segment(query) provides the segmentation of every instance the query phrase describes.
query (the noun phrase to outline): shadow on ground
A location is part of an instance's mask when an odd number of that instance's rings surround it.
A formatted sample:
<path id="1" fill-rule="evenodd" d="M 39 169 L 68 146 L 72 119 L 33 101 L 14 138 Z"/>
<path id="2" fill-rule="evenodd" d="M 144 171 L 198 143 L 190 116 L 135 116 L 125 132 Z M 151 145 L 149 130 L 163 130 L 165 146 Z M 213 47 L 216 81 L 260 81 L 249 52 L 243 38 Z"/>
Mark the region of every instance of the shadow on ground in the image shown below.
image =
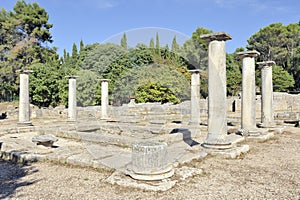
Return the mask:
<path id="1" fill-rule="evenodd" d="M 192 147 L 196 145 L 198 145 L 200 144 L 196 141 L 192 139 L 191 135 L 192 135 L 190 130 L 185 128 L 175 128 L 177 129 L 173 129 L 170 134 L 178 133 L 182 133 L 183 139 L 183 141 L 187 144 Z"/>
<path id="2" fill-rule="evenodd" d="M 39 170 L 37 170 L 33 167 L 28 166 L 24 165 L 18 165 L 11 162 L 5 161 L 1 159 L 0 160 L 0 199 L 8 198 L 13 196 L 18 188 L 30 185 L 35 183 L 38 180 L 32 181 L 21 181 L 22 177 L 24 177 L 33 173 L 35 173 Z"/>

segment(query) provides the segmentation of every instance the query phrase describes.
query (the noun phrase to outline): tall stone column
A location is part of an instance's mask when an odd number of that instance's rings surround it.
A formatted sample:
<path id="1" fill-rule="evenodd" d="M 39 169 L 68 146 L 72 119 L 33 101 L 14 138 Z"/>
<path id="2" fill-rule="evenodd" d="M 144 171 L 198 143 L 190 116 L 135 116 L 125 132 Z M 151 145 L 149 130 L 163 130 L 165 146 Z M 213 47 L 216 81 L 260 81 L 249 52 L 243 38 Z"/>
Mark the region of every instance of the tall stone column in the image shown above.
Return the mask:
<path id="1" fill-rule="evenodd" d="M 101 119 L 106 119 L 110 118 L 108 116 L 108 107 L 109 103 L 108 90 L 108 83 L 109 79 L 101 79 Z"/>
<path id="2" fill-rule="evenodd" d="M 69 83 L 68 100 L 68 121 L 73 122 L 77 120 L 77 107 L 76 90 L 76 78 L 78 78 L 78 76 L 67 76 L 69 79 Z"/>
<path id="3" fill-rule="evenodd" d="M 200 125 L 201 120 L 200 117 L 200 70 L 198 69 L 194 70 L 190 70 L 191 74 L 191 100 L 190 109 L 191 109 L 190 122 L 188 122 L 192 125 Z"/>
<path id="4" fill-rule="evenodd" d="M 20 81 L 19 100 L 19 120 L 18 125 L 23 126 L 31 126 L 32 124 L 30 121 L 30 109 L 29 90 L 29 73 L 33 71 L 30 70 L 18 70 L 17 72 L 21 73 L 20 74 Z"/>
<path id="5" fill-rule="evenodd" d="M 260 133 L 257 131 L 256 124 L 256 95 L 255 74 L 255 59 L 259 54 L 259 52 L 255 51 L 245 51 L 247 52 L 241 52 L 237 54 L 242 57 L 243 61 L 242 70 L 242 98 L 241 119 L 241 126 L 243 133 L 243 135 L 257 135 Z"/>
<path id="6" fill-rule="evenodd" d="M 261 127 L 270 128 L 275 126 L 274 119 L 273 98 L 273 92 L 272 71 L 272 66 L 276 63 L 273 61 L 264 61 L 266 62 L 262 62 L 256 63 L 261 66 L 261 83 L 262 81 L 261 90 L 261 95 L 262 99 L 261 104 Z"/>
<path id="7" fill-rule="evenodd" d="M 227 138 L 227 114 L 226 91 L 226 54 L 225 41 L 231 39 L 231 36 L 229 34 L 222 32 L 208 34 L 200 36 L 203 39 L 209 41 L 208 54 L 208 134 L 206 139 L 202 145 L 207 148 L 218 149 L 227 149 L 232 147 L 231 142 Z"/>

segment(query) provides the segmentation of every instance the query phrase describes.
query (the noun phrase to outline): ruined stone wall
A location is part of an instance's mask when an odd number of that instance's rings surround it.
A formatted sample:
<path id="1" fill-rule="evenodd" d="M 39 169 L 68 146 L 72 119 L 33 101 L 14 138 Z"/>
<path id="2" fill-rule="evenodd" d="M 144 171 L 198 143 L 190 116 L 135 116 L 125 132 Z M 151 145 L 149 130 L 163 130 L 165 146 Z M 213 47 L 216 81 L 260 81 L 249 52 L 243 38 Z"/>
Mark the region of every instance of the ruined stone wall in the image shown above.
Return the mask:
<path id="1" fill-rule="evenodd" d="M 118 107 L 109 106 L 109 115 L 116 118 L 131 118 L 128 116 L 139 116 L 146 120 L 164 119 L 173 118 L 189 118 L 190 112 L 190 101 L 186 101 L 176 105 L 170 104 L 150 103 L 128 104 Z M 298 116 L 300 111 L 300 95 L 296 94 L 280 93 L 274 92 L 274 116 L 283 115 L 289 114 L 290 115 Z M 64 106 L 60 106 L 55 108 L 39 108 L 31 104 L 31 118 L 59 118 L 63 119 L 67 118 L 67 110 Z M 77 111 L 79 118 L 94 117 L 100 117 L 101 113 L 101 106 L 92 106 L 84 108 L 78 107 Z M 241 99 L 238 97 L 228 97 L 227 100 L 227 109 L 228 113 L 236 113 L 237 118 L 241 110 Z M 9 118 L 17 118 L 18 114 L 18 107 L 8 105 L 6 110 L 2 110 L 2 112 L 7 112 Z M 200 99 L 200 113 L 203 117 L 207 116 L 208 108 L 208 103 L 207 99 Z M 256 99 L 256 106 L 257 118 L 261 117 L 260 116 L 261 106 L 261 96 L 257 94 Z"/>

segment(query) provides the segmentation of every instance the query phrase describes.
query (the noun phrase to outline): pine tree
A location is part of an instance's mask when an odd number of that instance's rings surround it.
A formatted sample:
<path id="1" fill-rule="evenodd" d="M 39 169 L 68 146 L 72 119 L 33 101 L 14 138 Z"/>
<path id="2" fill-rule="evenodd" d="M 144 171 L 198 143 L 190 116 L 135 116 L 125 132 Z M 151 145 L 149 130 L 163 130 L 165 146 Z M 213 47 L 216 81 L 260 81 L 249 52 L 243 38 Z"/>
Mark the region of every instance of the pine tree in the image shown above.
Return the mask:
<path id="1" fill-rule="evenodd" d="M 121 47 L 122 47 L 127 50 L 128 49 L 127 40 L 126 33 L 124 33 L 122 38 L 121 41 Z"/>

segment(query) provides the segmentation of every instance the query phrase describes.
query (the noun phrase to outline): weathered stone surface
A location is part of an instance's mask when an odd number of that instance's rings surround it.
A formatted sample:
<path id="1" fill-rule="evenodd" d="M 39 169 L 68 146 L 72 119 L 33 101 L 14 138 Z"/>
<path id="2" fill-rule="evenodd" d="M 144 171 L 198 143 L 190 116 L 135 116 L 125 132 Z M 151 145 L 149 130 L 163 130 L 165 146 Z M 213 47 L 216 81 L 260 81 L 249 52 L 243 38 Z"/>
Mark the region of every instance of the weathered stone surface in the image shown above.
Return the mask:
<path id="1" fill-rule="evenodd" d="M 200 70 L 190 70 L 191 74 L 191 98 L 190 111 L 191 109 L 190 122 L 188 123 L 196 125 L 200 125 L 201 120 L 200 119 Z"/>
<path id="2" fill-rule="evenodd" d="M 101 119 L 107 119 L 109 118 L 108 113 L 108 107 L 109 103 L 108 94 L 108 83 L 109 79 L 101 79 Z"/>
<path id="3" fill-rule="evenodd" d="M 30 111 L 29 92 L 29 73 L 33 71 L 30 70 L 19 70 L 20 76 L 20 86 L 19 105 L 19 120 L 18 125 L 25 126 L 32 125 L 32 123 L 30 121 Z"/>
<path id="4" fill-rule="evenodd" d="M 246 131 L 244 131 L 243 134 L 251 134 L 257 132 L 258 132 L 256 126 L 256 95 L 255 74 L 255 59 L 259 54 L 259 52 L 255 51 L 245 51 L 247 52 L 243 52 L 237 53 L 243 58 L 242 77 L 242 102 L 241 123 L 241 128 Z"/>
<path id="5" fill-rule="evenodd" d="M 79 76 L 68 76 L 69 80 L 69 84 L 68 101 L 68 120 L 71 121 L 76 121 L 77 119 L 77 107 L 76 90 L 76 78 Z"/>
<path id="6" fill-rule="evenodd" d="M 262 82 L 261 89 L 262 95 L 261 122 L 261 127 L 265 127 L 266 128 L 275 126 L 274 120 L 274 116 L 273 97 L 273 91 L 272 72 L 272 66 L 276 63 L 273 61 L 264 61 L 266 62 L 262 62 L 256 63 L 261 66 L 261 78 Z"/>
<path id="7" fill-rule="evenodd" d="M 208 107 L 208 132 L 207 137 L 203 144 L 204 147 L 211 148 L 227 148 L 231 148 L 231 143 L 226 140 L 227 128 L 227 114 L 226 91 L 226 54 L 225 41 L 232 38 L 227 34 L 222 32 L 202 36 L 200 37 L 209 41 L 208 54 L 208 87 L 208 102 L 209 100 Z"/>
<path id="8" fill-rule="evenodd" d="M 136 143 L 132 145 L 132 160 L 131 167 L 128 171 L 128 175 L 135 179 L 140 180 L 160 180 L 168 178 L 174 175 L 174 171 L 172 165 L 167 163 L 167 144 L 162 142 L 146 141 L 148 142 L 142 142 Z"/>
<path id="9" fill-rule="evenodd" d="M 53 143 L 59 140 L 58 139 L 58 138 L 53 135 L 49 134 L 47 135 L 39 135 L 35 136 L 32 138 L 32 142 L 36 143 L 37 145 L 41 145 L 49 147 L 53 146 Z"/>

